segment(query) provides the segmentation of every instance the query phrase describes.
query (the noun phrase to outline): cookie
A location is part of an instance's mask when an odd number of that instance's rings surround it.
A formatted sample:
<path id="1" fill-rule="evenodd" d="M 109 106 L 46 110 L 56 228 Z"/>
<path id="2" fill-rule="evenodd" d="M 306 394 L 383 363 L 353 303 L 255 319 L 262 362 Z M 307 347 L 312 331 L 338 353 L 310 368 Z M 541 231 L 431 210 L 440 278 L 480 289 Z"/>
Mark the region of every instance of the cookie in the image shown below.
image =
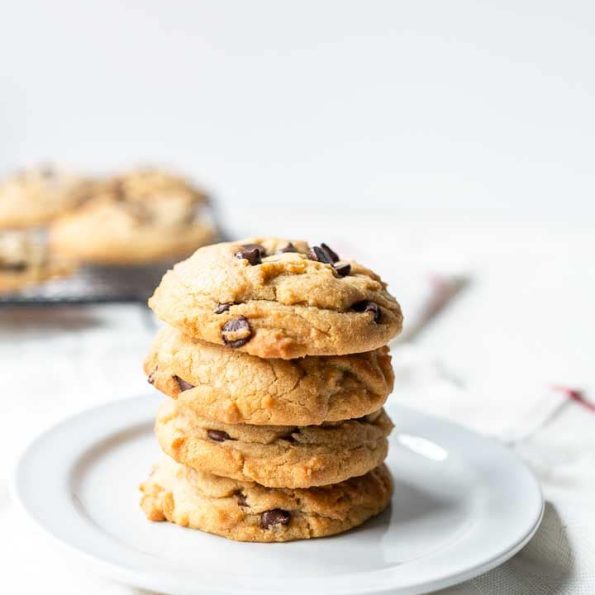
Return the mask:
<path id="1" fill-rule="evenodd" d="M 59 170 L 50 166 L 42 166 L 13 174 L 0 183 L 0 228 L 19 228 L 43 225 L 57 216 L 75 206 L 83 199 L 85 182 L 77 176 Z"/>
<path id="2" fill-rule="evenodd" d="M 187 337 L 172 327 L 165 327 L 158 332 L 144 366 L 150 382 L 160 391 L 193 407 L 199 416 L 225 423 L 242 423 L 260 425 L 312 425 L 364 416 L 381 408 L 393 388 L 394 377 L 390 355 L 386 347 L 359 354 L 319 357 L 311 356 L 293 360 L 271 359 L 265 360 L 237 350 Z"/>
<path id="3" fill-rule="evenodd" d="M 253 481 L 268 487 L 303 488 L 340 482 L 351 477 L 363 475 L 384 461 L 388 450 L 387 438 L 394 425 L 383 410 L 358 419 L 316 426 L 257 426 L 242 424 L 223 424 L 202 418 L 190 407 L 168 399 L 161 407 L 156 420 L 155 431 L 162 450 L 177 461 L 199 470 L 243 481 Z"/>
<path id="4" fill-rule="evenodd" d="M 0 294 L 13 293 L 35 284 L 66 275 L 72 271 L 72 266 L 68 263 L 55 259 L 48 254 L 43 243 L 39 238 L 37 233 L 31 230 L 12 230 L 10 231 L 0 231 Z"/>
<path id="5" fill-rule="evenodd" d="M 166 273 L 148 304 L 160 318 L 189 336 L 265 358 L 294 358 L 310 355 L 340 355 L 374 350 L 387 343 L 401 331 L 402 315 L 398 302 L 387 292 L 385 283 L 374 273 L 356 262 L 344 262 L 326 245 L 311 247 L 304 242 L 257 238 L 240 242 L 222 243 L 200 249 Z"/>
<path id="6" fill-rule="evenodd" d="M 56 253 L 89 263 L 118 265 L 141 264 L 185 256 L 197 248 L 214 240 L 216 236 L 215 229 L 208 213 L 206 195 L 181 178 L 155 170 L 138 170 L 96 184 L 87 201 L 78 209 L 62 217 L 53 224 L 50 230 L 50 245 Z"/>
<path id="7" fill-rule="evenodd" d="M 148 519 L 154 521 L 169 521 L 182 526 L 201 530 L 239 541 L 266 542 L 278 542 L 327 536 L 343 532 L 359 525 L 384 510 L 389 504 L 392 491 L 392 482 L 388 469 L 382 465 L 362 476 L 329 486 L 301 489 L 266 488 L 255 483 L 224 478 L 185 467 L 167 459 L 157 464 L 148 480 L 141 485 L 141 506 Z"/>

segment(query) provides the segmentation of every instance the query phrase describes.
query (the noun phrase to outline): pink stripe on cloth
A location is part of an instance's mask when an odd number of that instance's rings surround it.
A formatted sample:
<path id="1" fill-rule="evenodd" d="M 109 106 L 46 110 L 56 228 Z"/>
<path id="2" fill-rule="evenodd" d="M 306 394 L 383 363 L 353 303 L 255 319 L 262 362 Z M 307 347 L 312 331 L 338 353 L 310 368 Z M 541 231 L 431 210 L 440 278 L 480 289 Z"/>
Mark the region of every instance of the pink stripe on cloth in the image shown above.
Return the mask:
<path id="1" fill-rule="evenodd" d="M 591 401 L 585 396 L 584 392 L 578 389 L 573 388 L 559 385 L 554 385 L 553 389 L 561 392 L 570 399 L 581 405 L 590 411 L 595 413 L 595 403 Z"/>

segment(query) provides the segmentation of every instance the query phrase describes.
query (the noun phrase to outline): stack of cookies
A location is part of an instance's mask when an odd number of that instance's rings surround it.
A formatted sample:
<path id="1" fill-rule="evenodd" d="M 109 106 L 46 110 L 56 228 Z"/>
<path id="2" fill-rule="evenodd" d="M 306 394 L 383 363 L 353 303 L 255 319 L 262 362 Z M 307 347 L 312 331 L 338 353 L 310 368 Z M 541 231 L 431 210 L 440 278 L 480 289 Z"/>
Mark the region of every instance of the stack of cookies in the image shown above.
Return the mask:
<path id="1" fill-rule="evenodd" d="M 243 242 L 224 243 L 202 248 L 167 273 L 148 304 L 167 325 L 158 333 L 144 367 L 151 384 L 170 397 L 157 414 L 156 431 L 159 444 L 168 457 L 155 466 L 149 479 L 141 485 L 143 510 L 151 521 L 165 520 L 238 540 L 272 542 L 337 534 L 365 522 L 388 506 L 392 490 L 391 476 L 384 464 L 392 423 L 382 407 L 393 387 L 393 373 L 387 344 L 401 329 L 402 317 L 399 305 L 376 274 L 357 263 L 343 261 L 325 244 L 311 247 L 305 242 L 258 238 Z"/>
<path id="2" fill-rule="evenodd" d="M 17 172 L 0 180 L 0 294 L 16 292 L 32 285 L 70 274 L 74 268 L 70 260 L 60 257 L 47 249 L 46 227 L 63 213 L 73 208 L 82 201 L 86 190 L 85 179 L 47 165 L 34 168 Z"/>

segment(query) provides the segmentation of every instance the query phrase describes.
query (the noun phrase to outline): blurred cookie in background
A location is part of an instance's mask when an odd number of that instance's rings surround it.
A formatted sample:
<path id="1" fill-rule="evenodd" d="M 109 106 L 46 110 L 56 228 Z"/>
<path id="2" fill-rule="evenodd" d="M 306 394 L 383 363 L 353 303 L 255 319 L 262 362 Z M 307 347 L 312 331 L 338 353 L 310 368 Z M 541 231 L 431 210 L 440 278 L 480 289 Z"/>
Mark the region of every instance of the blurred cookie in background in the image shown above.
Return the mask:
<path id="1" fill-rule="evenodd" d="M 31 285 L 64 276 L 72 272 L 72 266 L 61 260 L 50 256 L 41 237 L 33 231 L 27 230 L 0 230 L 0 294 L 17 292 Z"/>
<path id="2" fill-rule="evenodd" d="M 20 171 L 11 175 L 0 181 L 0 229 L 35 227 L 45 225 L 54 218 L 77 205 L 84 199 L 86 183 L 81 177 L 67 172 L 50 165 L 44 165 Z"/>
<path id="3" fill-rule="evenodd" d="M 49 229 L 49 242 L 52 253 L 81 262 L 103 265 L 124 265 L 145 264 L 177 258 L 191 253 L 196 249 L 217 239 L 216 228 L 212 219 L 206 194 L 184 178 L 156 169 L 145 168 L 131 171 L 92 184 L 86 200 L 77 208 L 54 221 Z"/>

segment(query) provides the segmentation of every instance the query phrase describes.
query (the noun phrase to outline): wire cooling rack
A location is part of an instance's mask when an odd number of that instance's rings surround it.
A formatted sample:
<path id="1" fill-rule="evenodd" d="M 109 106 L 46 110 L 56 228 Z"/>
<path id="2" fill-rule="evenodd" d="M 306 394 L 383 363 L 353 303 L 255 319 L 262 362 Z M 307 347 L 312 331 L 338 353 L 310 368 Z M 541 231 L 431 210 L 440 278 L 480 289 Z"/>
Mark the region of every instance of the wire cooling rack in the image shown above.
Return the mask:
<path id="1" fill-rule="evenodd" d="M 35 285 L 28 286 L 14 293 L 0 294 L 0 306 L 55 306 L 71 304 L 145 303 L 159 283 L 164 273 L 180 259 L 169 260 L 145 265 L 122 265 L 118 266 L 98 265 L 83 265 L 70 276 L 49 281 Z M 229 241 L 230 238 L 221 224 L 220 216 L 214 204 L 210 201 L 208 215 L 217 232 L 218 241 Z"/>
<path id="2" fill-rule="evenodd" d="M 14 293 L 0 295 L 0 306 L 46 306 L 68 304 L 87 304 L 145 302 L 158 284 L 166 270 L 172 266 L 174 262 L 137 266 L 84 266 L 77 270 L 72 276 L 49 281 L 38 285 L 33 285 Z"/>

